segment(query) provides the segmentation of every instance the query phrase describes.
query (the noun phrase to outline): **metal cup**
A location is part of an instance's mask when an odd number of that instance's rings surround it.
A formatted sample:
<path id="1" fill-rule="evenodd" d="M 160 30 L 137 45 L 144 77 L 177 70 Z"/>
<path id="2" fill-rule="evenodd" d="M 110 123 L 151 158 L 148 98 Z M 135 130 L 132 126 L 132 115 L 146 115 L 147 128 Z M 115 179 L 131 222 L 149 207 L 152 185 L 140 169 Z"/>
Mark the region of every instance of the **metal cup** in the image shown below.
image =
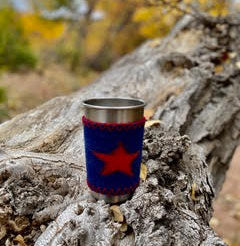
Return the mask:
<path id="1" fill-rule="evenodd" d="M 144 119 L 144 108 L 145 104 L 144 101 L 138 99 L 122 98 L 94 98 L 83 101 L 84 108 L 85 110 L 84 117 L 88 120 L 92 122 L 103 123 L 121 123 L 119 124 L 126 123 L 137 122 Z M 124 201 L 128 199 L 132 194 L 132 193 L 120 195 L 110 195 L 102 194 L 98 192 L 91 190 L 91 194 L 97 199 L 104 200 L 109 203 L 115 203 Z M 84 127 L 85 148 L 85 152 L 90 152 L 88 145 L 86 143 L 87 139 L 85 125 Z M 87 166 L 92 164 L 90 159 L 86 153 L 87 169 L 87 175 L 88 177 L 90 167 Z M 143 129 L 140 137 L 141 145 L 143 138 Z M 137 172 L 140 173 L 140 163 L 139 166 Z M 129 140 L 131 137 L 131 132 L 129 135 Z M 141 157 L 141 149 L 139 153 Z M 100 134 L 97 131 L 96 134 Z M 114 165 L 114 163 L 111 164 Z"/>

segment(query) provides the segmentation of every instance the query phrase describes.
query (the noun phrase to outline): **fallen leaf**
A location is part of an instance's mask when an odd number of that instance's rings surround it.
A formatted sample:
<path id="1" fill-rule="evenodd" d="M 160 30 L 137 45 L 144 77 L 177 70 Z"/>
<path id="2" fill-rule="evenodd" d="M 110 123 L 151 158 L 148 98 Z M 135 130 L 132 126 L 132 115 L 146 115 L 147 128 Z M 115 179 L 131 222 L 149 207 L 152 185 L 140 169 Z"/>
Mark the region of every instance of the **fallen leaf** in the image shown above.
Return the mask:
<path id="1" fill-rule="evenodd" d="M 213 217 L 212 217 L 209 223 L 211 227 L 215 227 L 219 225 L 219 220 L 217 218 Z"/>
<path id="2" fill-rule="evenodd" d="M 230 194 L 226 194 L 228 195 L 224 195 L 226 196 L 224 197 L 227 202 L 231 203 L 235 201 L 234 197 Z"/>
<path id="3" fill-rule="evenodd" d="M 147 176 L 147 167 L 143 162 L 141 165 L 140 176 L 140 178 L 145 181 Z"/>
<path id="4" fill-rule="evenodd" d="M 239 221 L 240 221 L 240 211 L 238 211 L 234 213 L 234 218 Z"/>
<path id="5" fill-rule="evenodd" d="M 234 52 L 230 52 L 229 55 L 230 58 L 233 59 L 238 55 Z"/>
<path id="6" fill-rule="evenodd" d="M 233 246 L 232 242 L 228 239 L 227 238 L 223 238 L 223 241 L 229 246 Z"/>
<path id="7" fill-rule="evenodd" d="M 41 232 L 44 232 L 46 230 L 46 226 L 45 225 L 41 225 L 40 228 Z"/>
<path id="8" fill-rule="evenodd" d="M 113 205 L 109 208 L 112 210 L 114 218 L 114 221 L 118 222 L 122 222 L 124 221 L 124 217 L 121 211 L 119 206 L 117 205 Z"/>
<path id="9" fill-rule="evenodd" d="M 195 183 L 192 184 L 192 189 L 191 196 L 192 200 L 196 201 L 197 200 L 196 196 L 197 184 Z"/>
<path id="10" fill-rule="evenodd" d="M 233 215 L 236 220 L 240 221 L 240 203 L 237 203 L 235 206 Z"/>
<path id="11" fill-rule="evenodd" d="M 161 43 L 161 39 L 154 39 L 154 40 L 149 42 L 149 46 L 152 48 L 154 48 L 160 45 Z"/>
<path id="12" fill-rule="evenodd" d="M 28 246 L 25 244 L 24 237 L 23 239 L 22 235 L 18 234 L 20 235 L 17 235 L 14 239 L 15 242 L 16 240 L 19 244 L 17 245 L 22 246 Z"/>
<path id="13" fill-rule="evenodd" d="M 144 117 L 148 120 L 153 116 L 154 112 L 154 110 L 149 108 L 150 109 L 145 109 L 144 112 Z"/>
<path id="14" fill-rule="evenodd" d="M 6 227 L 4 225 L 0 225 L 0 240 L 6 236 Z"/>
<path id="15" fill-rule="evenodd" d="M 222 72 L 224 68 L 222 65 L 217 65 L 215 68 L 215 73 L 218 74 Z"/>
<path id="16" fill-rule="evenodd" d="M 236 66 L 239 70 L 240 68 L 240 61 L 236 62 Z"/>
<path id="17" fill-rule="evenodd" d="M 159 120 L 148 120 L 150 121 L 146 121 L 145 126 L 146 128 L 154 125 L 160 125 L 161 123 L 161 121 Z"/>
<path id="18" fill-rule="evenodd" d="M 121 233 L 122 232 L 126 232 L 128 228 L 128 227 L 127 223 L 123 223 L 120 228 Z"/>
<path id="19" fill-rule="evenodd" d="M 24 217 L 22 217 L 18 216 L 18 218 L 17 216 L 13 222 L 13 220 L 9 220 L 8 223 L 11 228 L 16 232 L 20 232 L 24 229 L 30 225 L 28 218 Z"/>

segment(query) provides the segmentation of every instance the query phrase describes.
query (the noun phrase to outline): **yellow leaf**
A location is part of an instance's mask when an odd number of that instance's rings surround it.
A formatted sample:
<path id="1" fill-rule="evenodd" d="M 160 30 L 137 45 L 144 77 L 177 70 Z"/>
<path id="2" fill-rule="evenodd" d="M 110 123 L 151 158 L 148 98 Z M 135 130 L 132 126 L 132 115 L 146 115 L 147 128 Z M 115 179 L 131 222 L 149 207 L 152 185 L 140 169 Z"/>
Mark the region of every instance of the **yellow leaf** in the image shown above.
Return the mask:
<path id="1" fill-rule="evenodd" d="M 240 61 L 236 62 L 236 66 L 239 70 L 240 68 Z"/>
<path id="2" fill-rule="evenodd" d="M 234 52 L 230 52 L 229 55 L 230 58 L 233 59 L 238 55 Z"/>
<path id="3" fill-rule="evenodd" d="M 233 241 L 227 238 L 223 238 L 223 240 L 227 246 L 240 246 L 239 242 L 237 241 L 239 240 L 235 241 L 236 240 Z"/>
<path id="4" fill-rule="evenodd" d="M 144 111 L 144 115 L 147 120 L 148 120 L 153 116 L 154 112 L 154 110 L 152 109 L 145 109 Z"/>
<path id="5" fill-rule="evenodd" d="M 6 234 L 7 230 L 6 232 L 6 227 L 3 225 L 1 225 L 0 228 L 0 240 L 6 236 Z"/>
<path id="6" fill-rule="evenodd" d="M 121 233 L 122 232 L 126 232 L 128 228 L 128 225 L 125 223 L 123 223 L 120 228 Z"/>
<path id="7" fill-rule="evenodd" d="M 215 227 L 219 225 L 219 220 L 217 218 L 213 217 L 212 217 L 209 223 L 211 227 Z"/>
<path id="8" fill-rule="evenodd" d="M 240 221 L 240 203 L 237 203 L 235 207 L 235 210 L 233 215 L 236 220 Z"/>
<path id="9" fill-rule="evenodd" d="M 19 244 L 17 245 L 22 246 L 28 246 L 25 244 L 24 237 L 23 239 L 22 235 L 18 234 L 20 235 L 17 235 L 14 239 L 15 242 L 16 240 Z"/>
<path id="10" fill-rule="evenodd" d="M 141 165 L 140 176 L 140 177 L 142 180 L 146 180 L 147 174 L 147 167 L 143 162 Z"/>
<path id="11" fill-rule="evenodd" d="M 160 45 L 161 43 L 161 39 L 155 39 L 149 43 L 149 46 L 152 48 L 154 48 Z M 146 110 L 151 110 L 154 111 L 152 109 L 148 109 Z"/>
<path id="12" fill-rule="evenodd" d="M 217 65 L 215 68 L 215 73 L 218 74 L 222 72 L 224 68 L 222 65 Z"/>
<path id="13" fill-rule="evenodd" d="M 150 121 L 146 121 L 145 126 L 146 128 L 154 125 L 160 125 L 161 123 L 161 121 L 159 120 L 148 120 Z"/>
<path id="14" fill-rule="evenodd" d="M 192 189 L 191 196 L 192 200 L 196 201 L 197 200 L 196 196 L 197 184 L 195 183 L 192 184 Z"/>
<path id="15" fill-rule="evenodd" d="M 122 222 L 124 221 L 124 217 L 121 211 L 119 206 L 117 205 L 112 205 L 110 208 L 113 213 L 114 219 L 114 221 L 118 222 Z"/>

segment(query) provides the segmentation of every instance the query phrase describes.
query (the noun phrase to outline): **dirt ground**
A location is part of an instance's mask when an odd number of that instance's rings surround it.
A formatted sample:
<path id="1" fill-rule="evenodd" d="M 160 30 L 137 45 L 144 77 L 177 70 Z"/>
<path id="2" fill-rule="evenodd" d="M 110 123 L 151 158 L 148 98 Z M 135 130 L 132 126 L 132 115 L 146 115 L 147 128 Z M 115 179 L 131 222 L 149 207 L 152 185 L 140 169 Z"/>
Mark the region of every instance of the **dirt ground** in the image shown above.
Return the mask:
<path id="1" fill-rule="evenodd" d="M 215 209 L 214 216 L 210 223 L 215 230 L 229 245 L 234 246 L 240 246 L 240 145 L 236 151 L 232 160 L 231 165 L 226 178 L 223 188 L 214 204 L 214 211 Z"/>
<path id="2" fill-rule="evenodd" d="M 26 111 L 33 108 L 54 97 L 59 96 L 66 95 L 81 88 L 83 86 L 94 80 L 97 76 L 97 73 L 91 72 L 84 74 L 74 74 L 67 70 L 63 67 L 59 65 L 52 64 L 45 68 L 31 71 L 27 72 L 9 73 L 4 73 L 0 74 L 0 86 L 6 88 L 7 92 L 8 100 L 8 113 L 10 118 L 14 117 L 15 115 Z"/>

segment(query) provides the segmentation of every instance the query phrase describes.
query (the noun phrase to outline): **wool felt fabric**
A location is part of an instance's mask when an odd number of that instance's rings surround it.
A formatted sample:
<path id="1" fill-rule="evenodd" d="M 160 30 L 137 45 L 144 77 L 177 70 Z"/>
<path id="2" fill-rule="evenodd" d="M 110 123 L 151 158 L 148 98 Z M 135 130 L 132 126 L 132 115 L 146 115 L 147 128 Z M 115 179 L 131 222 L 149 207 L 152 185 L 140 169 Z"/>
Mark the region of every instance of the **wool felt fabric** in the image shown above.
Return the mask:
<path id="1" fill-rule="evenodd" d="M 142 155 L 142 147 L 144 130 L 145 118 L 141 119 L 141 120 L 129 123 L 101 123 L 92 121 L 83 116 L 82 120 L 84 127 L 85 150 L 87 174 L 87 183 L 90 189 L 98 193 L 109 195 L 122 195 L 132 193 L 139 184 L 139 178 Z"/>

